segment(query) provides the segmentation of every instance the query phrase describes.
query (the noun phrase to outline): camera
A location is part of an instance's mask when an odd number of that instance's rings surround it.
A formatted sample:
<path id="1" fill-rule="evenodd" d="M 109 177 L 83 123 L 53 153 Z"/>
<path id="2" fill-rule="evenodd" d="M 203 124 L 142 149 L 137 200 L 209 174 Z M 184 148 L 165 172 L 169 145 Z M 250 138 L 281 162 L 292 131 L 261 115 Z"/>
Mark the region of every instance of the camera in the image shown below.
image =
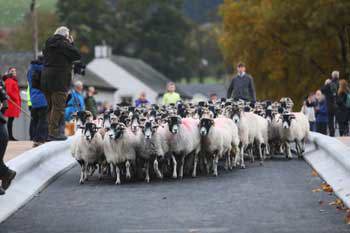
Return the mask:
<path id="1" fill-rule="evenodd" d="M 80 61 L 75 61 L 77 62 L 73 62 L 73 70 L 74 74 L 78 74 L 84 76 L 85 74 L 86 65 Z"/>

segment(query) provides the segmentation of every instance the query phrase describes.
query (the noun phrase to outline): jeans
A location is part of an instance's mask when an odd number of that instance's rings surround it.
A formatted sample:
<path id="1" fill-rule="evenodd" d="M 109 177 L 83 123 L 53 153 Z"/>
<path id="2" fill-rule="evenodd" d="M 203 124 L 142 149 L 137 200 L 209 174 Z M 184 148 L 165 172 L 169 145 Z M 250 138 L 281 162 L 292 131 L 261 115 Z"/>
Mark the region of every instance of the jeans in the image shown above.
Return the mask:
<path id="1" fill-rule="evenodd" d="M 330 111 L 328 113 L 328 123 L 329 133 L 331 137 L 334 137 L 335 135 L 335 113 Z"/>
<path id="2" fill-rule="evenodd" d="M 316 124 L 317 132 L 322 134 L 327 135 L 327 123 L 325 122 L 317 122 Z"/>
<path id="3" fill-rule="evenodd" d="M 14 139 L 13 134 L 13 127 L 14 117 L 9 117 L 7 123 L 7 127 L 8 135 L 10 140 L 13 139 Z"/>
<path id="4" fill-rule="evenodd" d="M 7 146 L 9 138 L 8 135 L 5 125 L 0 123 L 0 176 L 2 176 L 6 175 L 9 169 L 8 168 L 5 164 L 3 160 Z"/>
<path id="5" fill-rule="evenodd" d="M 45 92 L 45 96 L 48 103 L 48 134 L 49 136 L 58 137 L 60 136 L 60 122 L 64 122 L 64 117 L 66 102 L 67 97 L 67 93 L 62 91 L 60 92 Z"/>
<path id="6" fill-rule="evenodd" d="M 315 132 L 316 132 L 316 122 L 309 122 L 310 127 L 310 131 Z"/>
<path id="7" fill-rule="evenodd" d="M 348 136 L 349 130 L 349 126 L 347 121 L 345 122 L 340 122 L 338 123 L 339 127 L 339 132 L 340 136 Z"/>
<path id="8" fill-rule="evenodd" d="M 32 140 L 36 142 L 44 142 L 47 140 L 48 132 L 47 110 L 47 107 L 44 107 L 40 108 L 32 108 L 31 110 L 33 134 L 33 138 Z"/>

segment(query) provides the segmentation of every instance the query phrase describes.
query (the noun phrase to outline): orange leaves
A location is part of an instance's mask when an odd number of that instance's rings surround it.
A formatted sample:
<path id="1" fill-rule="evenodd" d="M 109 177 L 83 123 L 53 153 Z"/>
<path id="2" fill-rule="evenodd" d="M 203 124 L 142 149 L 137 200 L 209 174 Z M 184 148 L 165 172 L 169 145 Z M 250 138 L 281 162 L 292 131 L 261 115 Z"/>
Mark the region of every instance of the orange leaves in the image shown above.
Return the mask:
<path id="1" fill-rule="evenodd" d="M 349 208 L 346 212 L 345 217 L 345 223 L 349 225 L 350 225 L 350 210 Z"/>
<path id="2" fill-rule="evenodd" d="M 333 191 L 332 187 L 330 185 L 326 183 L 322 183 L 320 186 L 324 192 L 332 193 Z"/>
<path id="3" fill-rule="evenodd" d="M 314 170 L 312 170 L 311 176 L 316 177 L 318 177 L 318 173 Z"/>

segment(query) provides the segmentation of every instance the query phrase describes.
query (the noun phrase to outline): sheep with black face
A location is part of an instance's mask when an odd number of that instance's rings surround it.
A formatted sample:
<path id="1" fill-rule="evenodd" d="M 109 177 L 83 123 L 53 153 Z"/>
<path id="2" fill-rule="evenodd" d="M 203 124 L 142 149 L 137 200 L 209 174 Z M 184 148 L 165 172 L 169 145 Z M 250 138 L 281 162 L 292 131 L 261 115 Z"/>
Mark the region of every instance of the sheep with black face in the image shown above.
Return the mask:
<path id="1" fill-rule="evenodd" d="M 116 175 L 116 184 L 120 184 L 121 180 L 120 173 L 121 175 L 121 170 L 125 165 L 125 172 L 127 180 L 131 178 L 130 166 L 135 163 L 137 146 L 138 146 L 138 139 L 131 130 L 131 129 L 126 127 L 124 123 L 119 122 L 117 123 L 112 123 L 111 128 L 106 135 L 103 142 L 103 146 L 105 154 L 106 159 L 108 164 L 112 165 L 114 172 Z"/>
<path id="2" fill-rule="evenodd" d="M 280 133 L 282 137 L 282 141 L 285 149 L 285 153 L 286 157 L 290 159 L 292 158 L 290 146 L 290 143 L 295 142 L 296 146 L 298 157 L 302 157 L 303 151 L 304 153 L 305 142 L 308 136 L 309 132 L 309 122 L 307 118 L 304 114 L 300 112 L 294 113 L 284 112 L 281 117 L 282 124 L 280 128 Z"/>
<path id="3" fill-rule="evenodd" d="M 201 148 L 205 155 L 208 155 L 204 158 L 206 162 L 208 158 L 212 161 L 213 172 L 214 176 L 218 176 L 218 161 L 226 155 L 226 163 L 225 167 L 232 169 L 233 165 L 233 159 L 235 154 L 239 152 L 239 138 L 237 126 L 235 124 L 231 119 L 224 117 L 223 117 L 213 119 L 209 118 L 201 118 L 199 125 L 199 132 L 202 138 L 201 142 L 202 142 Z M 207 172 L 209 172 L 209 165 L 207 161 Z"/>
<path id="4" fill-rule="evenodd" d="M 172 115 L 167 118 L 167 124 L 168 128 L 166 137 L 169 147 L 169 151 L 172 155 L 173 169 L 173 178 L 177 178 L 177 163 L 180 162 L 179 171 L 179 177 L 182 179 L 185 160 L 186 157 L 194 153 L 195 159 L 194 165 L 197 164 L 196 158 L 198 158 L 198 154 L 200 151 L 200 137 L 198 127 L 199 120 L 190 118 L 182 118 L 177 115 Z M 194 166 L 193 169 L 192 175 L 196 177 L 196 166 Z"/>
<path id="5" fill-rule="evenodd" d="M 145 161 L 145 169 L 146 177 L 145 179 L 147 183 L 150 182 L 149 167 L 151 162 L 153 163 L 153 167 L 154 171 L 158 178 L 163 178 L 163 174 L 161 172 L 159 168 L 159 160 L 163 160 L 165 156 L 169 149 L 166 138 L 167 129 L 163 127 L 159 127 L 159 125 L 153 120 L 147 120 L 140 126 L 142 129 L 142 134 L 138 135 L 140 136 L 139 142 L 140 141 L 137 152 L 137 155 Z"/>
<path id="6" fill-rule="evenodd" d="M 75 158 L 79 163 L 81 167 L 80 183 L 83 184 L 87 179 L 87 175 L 89 166 L 94 167 L 98 164 L 102 163 L 104 159 L 103 150 L 103 140 L 101 135 L 98 131 L 98 127 L 93 123 L 86 123 L 84 127 L 81 127 L 83 133 L 77 136 L 76 143 L 76 151 Z"/>

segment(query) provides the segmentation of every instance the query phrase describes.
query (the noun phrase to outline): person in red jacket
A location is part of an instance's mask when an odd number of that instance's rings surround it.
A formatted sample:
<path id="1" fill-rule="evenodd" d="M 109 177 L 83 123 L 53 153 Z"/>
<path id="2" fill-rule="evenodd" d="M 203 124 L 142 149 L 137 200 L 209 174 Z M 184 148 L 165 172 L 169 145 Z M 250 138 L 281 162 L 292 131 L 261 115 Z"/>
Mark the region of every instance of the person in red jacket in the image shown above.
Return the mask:
<path id="1" fill-rule="evenodd" d="M 13 133 L 12 131 L 14 118 L 18 118 L 20 114 L 20 109 L 21 103 L 20 92 L 17 79 L 16 76 L 16 68 L 12 67 L 8 69 L 8 71 L 3 78 L 3 79 L 8 97 L 8 107 L 4 113 L 4 116 L 8 118 L 7 127 L 9 136 L 9 140 L 11 140 L 15 141 L 17 140 L 13 137 Z"/>

